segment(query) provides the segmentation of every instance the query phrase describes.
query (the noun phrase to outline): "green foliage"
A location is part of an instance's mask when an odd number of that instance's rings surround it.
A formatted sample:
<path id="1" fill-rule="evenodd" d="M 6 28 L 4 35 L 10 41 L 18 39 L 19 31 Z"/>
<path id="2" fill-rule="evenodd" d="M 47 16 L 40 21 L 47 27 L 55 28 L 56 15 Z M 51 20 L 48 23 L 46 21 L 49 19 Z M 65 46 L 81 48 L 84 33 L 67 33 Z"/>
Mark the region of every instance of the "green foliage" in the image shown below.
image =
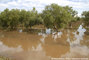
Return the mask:
<path id="1" fill-rule="evenodd" d="M 8 22 L 7 22 L 11 30 L 12 28 L 12 30 L 15 29 L 16 29 L 19 23 L 20 14 L 19 16 L 20 12 L 18 9 L 12 9 L 9 13 L 9 18 Z"/>
<path id="2" fill-rule="evenodd" d="M 52 5 L 47 5 L 43 11 L 42 13 L 38 13 L 36 9 L 33 7 L 33 9 L 29 11 L 27 11 L 23 9 L 22 10 L 16 9 L 11 9 L 13 10 L 6 9 L 0 13 L 0 27 L 2 27 L 4 29 L 8 29 L 13 30 L 18 28 L 19 27 L 23 28 L 24 27 L 27 29 L 31 28 L 32 26 L 41 24 L 45 25 L 46 28 L 54 28 L 58 29 L 61 28 L 65 28 L 70 22 L 79 20 L 79 17 L 75 16 L 77 15 L 77 12 L 76 11 L 71 8 L 73 7 L 66 6 L 62 7 L 64 6 L 60 6 L 56 4 L 50 4 Z"/>
<path id="3" fill-rule="evenodd" d="M 82 14 L 84 21 L 85 25 L 88 26 L 89 26 L 89 11 L 84 11 Z"/>
<path id="4" fill-rule="evenodd" d="M 44 20 L 44 25 L 49 28 L 53 27 L 57 28 L 57 29 L 66 27 L 66 26 L 69 22 L 73 20 L 74 16 L 77 14 L 76 11 L 75 11 L 70 7 L 69 6 L 63 7 L 56 4 L 50 4 L 52 5 L 47 5 L 45 8 L 45 10 L 43 10 L 42 16 Z"/>
<path id="5" fill-rule="evenodd" d="M 27 11 L 23 9 L 20 11 L 20 14 L 19 23 L 22 28 L 24 25 L 25 20 L 26 22 Z"/>
<path id="6" fill-rule="evenodd" d="M 0 13 L 0 24 L 1 28 L 5 29 L 9 26 L 7 22 L 8 22 L 9 18 L 9 9 L 5 9 L 4 11 Z"/>
<path id="7" fill-rule="evenodd" d="M 18 28 L 19 27 L 23 27 L 21 28 L 25 27 L 27 29 L 30 27 L 34 26 L 32 25 L 42 24 L 43 21 L 41 20 L 43 20 L 41 16 L 39 15 L 35 9 L 34 7 L 33 10 L 29 11 L 27 11 L 23 9 L 21 11 L 17 9 L 11 9 L 13 10 L 6 9 L 0 13 L 0 27 L 2 27 L 4 29 L 8 29 L 13 30 Z"/>
<path id="8" fill-rule="evenodd" d="M 44 18 L 44 25 L 48 28 L 53 28 L 54 18 L 50 15 L 46 15 Z"/>
<path id="9" fill-rule="evenodd" d="M 4 29 L 10 28 L 11 29 L 15 29 L 17 26 L 19 22 L 19 10 L 18 9 L 14 10 L 16 9 L 12 9 L 10 12 L 9 9 L 5 9 L 2 13 L 1 11 L 0 18 L 0 26 Z"/>
<path id="10" fill-rule="evenodd" d="M 35 9 L 34 7 L 33 10 L 29 11 L 27 11 L 26 20 L 24 21 L 25 23 L 24 27 L 25 26 L 26 28 L 30 27 L 30 28 L 35 25 L 41 24 L 42 23 L 42 19 L 40 15 L 39 17 L 39 15 Z"/>

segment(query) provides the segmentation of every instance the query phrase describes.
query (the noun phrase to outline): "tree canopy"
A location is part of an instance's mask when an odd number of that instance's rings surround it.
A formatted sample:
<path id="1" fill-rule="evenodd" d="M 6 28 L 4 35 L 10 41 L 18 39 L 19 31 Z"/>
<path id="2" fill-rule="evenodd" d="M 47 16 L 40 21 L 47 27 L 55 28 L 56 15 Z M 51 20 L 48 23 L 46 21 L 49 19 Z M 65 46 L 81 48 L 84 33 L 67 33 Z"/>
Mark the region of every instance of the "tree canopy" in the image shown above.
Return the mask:
<path id="1" fill-rule="evenodd" d="M 52 5 L 47 5 L 45 8 L 45 10 L 43 10 L 42 14 L 44 21 L 44 23 L 47 28 L 52 28 L 50 27 L 54 28 L 53 27 L 57 28 L 57 29 L 66 27 L 67 24 L 72 21 L 75 16 L 75 15 L 78 13 L 71 8 L 72 7 L 67 6 L 63 7 L 56 4 L 50 4 Z"/>
<path id="2" fill-rule="evenodd" d="M 23 27 L 28 28 L 33 26 L 34 25 L 43 23 L 42 22 L 42 18 L 41 17 L 35 9 L 34 7 L 33 10 L 29 11 L 27 11 L 23 9 L 21 10 L 17 9 L 13 9 L 9 10 L 7 7 L 5 10 L 0 13 L 0 27 L 3 29 L 11 29 L 9 30 L 17 29 L 17 27 Z"/>
<path id="3" fill-rule="evenodd" d="M 89 11 L 84 11 L 82 14 L 84 22 L 86 26 L 89 26 Z"/>
<path id="4" fill-rule="evenodd" d="M 24 9 L 19 10 L 21 9 L 13 9 L 9 10 L 7 7 L 4 11 L 0 12 L 0 27 L 3 29 L 8 29 L 13 30 L 18 28 L 19 27 L 23 28 L 23 27 L 27 29 L 28 29 L 35 25 L 40 25 L 40 24 L 45 26 L 46 28 L 50 28 L 54 29 L 54 28 L 58 29 L 67 27 L 71 22 L 80 20 L 80 17 L 77 16 L 77 11 L 73 10 L 73 8 L 68 6 L 60 6 L 57 4 L 53 4 L 55 3 L 45 6 L 45 9 L 40 13 L 38 13 L 38 12 L 35 8 L 34 6 L 32 10 L 28 10 L 28 11 Z M 88 21 L 89 17 L 89 11 L 85 11 L 84 13 L 83 11 L 83 15 L 82 13 L 85 22 L 88 26 L 89 22 L 88 24 L 89 19 Z"/>

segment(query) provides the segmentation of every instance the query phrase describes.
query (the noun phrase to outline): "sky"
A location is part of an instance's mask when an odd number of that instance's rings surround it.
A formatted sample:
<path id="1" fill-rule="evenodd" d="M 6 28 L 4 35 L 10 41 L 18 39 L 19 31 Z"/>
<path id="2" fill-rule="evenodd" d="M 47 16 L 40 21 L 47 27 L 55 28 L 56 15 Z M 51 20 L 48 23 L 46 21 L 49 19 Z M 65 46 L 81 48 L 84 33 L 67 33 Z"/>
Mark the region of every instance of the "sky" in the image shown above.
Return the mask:
<path id="1" fill-rule="evenodd" d="M 71 7 L 73 7 L 74 10 L 78 11 L 78 15 L 80 16 L 83 11 L 89 11 L 89 0 L 0 0 L 0 11 L 2 11 L 7 8 L 12 9 L 14 8 L 21 9 L 31 10 L 34 6 L 38 12 L 42 12 L 42 11 L 46 5 L 51 5 L 49 4 L 55 3 L 61 6 L 66 6 L 67 5 Z"/>

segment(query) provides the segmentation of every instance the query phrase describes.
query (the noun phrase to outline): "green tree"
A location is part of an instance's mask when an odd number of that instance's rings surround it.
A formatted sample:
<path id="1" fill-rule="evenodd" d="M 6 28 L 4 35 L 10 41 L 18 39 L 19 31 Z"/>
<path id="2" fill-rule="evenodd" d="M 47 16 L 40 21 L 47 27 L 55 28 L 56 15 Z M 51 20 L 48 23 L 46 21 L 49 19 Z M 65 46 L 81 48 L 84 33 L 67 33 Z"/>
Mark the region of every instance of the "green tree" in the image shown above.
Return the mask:
<path id="1" fill-rule="evenodd" d="M 6 8 L 3 12 L 0 13 L 0 24 L 1 28 L 6 29 L 7 29 L 9 25 L 8 26 L 9 14 L 9 9 Z"/>
<path id="2" fill-rule="evenodd" d="M 25 23 L 24 23 L 26 20 L 27 15 L 27 11 L 23 9 L 20 11 L 19 25 L 21 25 L 19 26 L 23 28 Z"/>
<path id="3" fill-rule="evenodd" d="M 46 9 L 44 11 L 43 9 L 42 16 L 44 20 L 44 24 L 45 26 L 50 28 L 53 27 L 57 28 L 57 29 L 66 27 L 69 22 L 72 21 L 75 14 L 73 10 L 72 12 L 72 8 L 67 6 L 68 7 L 63 7 L 56 4 L 50 4 L 52 5 L 48 5 L 44 8 Z M 49 17 L 50 16 L 52 17 Z M 49 22 L 49 23 L 48 24 L 48 22 Z"/>
<path id="4" fill-rule="evenodd" d="M 18 14 L 20 14 L 20 10 L 16 9 L 12 9 L 10 12 L 8 19 L 9 17 L 8 22 L 8 23 L 10 30 L 17 29 L 19 22 L 20 15 Z"/>
<path id="5" fill-rule="evenodd" d="M 42 23 L 42 19 L 40 15 L 38 13 L 34 7 L 31 11 L 27 11 L 25 23 L 25 26 L 28 30 L 29 26 L 30 28 L 35 25 L 41 24 Z"/>
<path id="6" fill-rule="evenodd" d="M 89 26 L 89 11 L 84 11 L 82 14 L 85 25 L 85 26 Z"/>
<path id="7" fill-rule="evenodd" d="M 44 23 L 47 28 L 53 28 L 54 18 L 50 15 L 46 15 L 44 18 Z"/>

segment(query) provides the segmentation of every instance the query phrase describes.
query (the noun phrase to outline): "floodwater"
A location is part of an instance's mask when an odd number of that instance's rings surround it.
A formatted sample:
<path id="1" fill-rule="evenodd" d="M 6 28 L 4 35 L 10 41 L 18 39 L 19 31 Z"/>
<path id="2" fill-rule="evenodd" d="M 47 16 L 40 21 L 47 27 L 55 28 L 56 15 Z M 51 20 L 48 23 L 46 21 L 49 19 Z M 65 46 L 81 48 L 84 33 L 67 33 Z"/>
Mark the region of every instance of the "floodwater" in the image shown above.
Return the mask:
<path id="1" fill-rule="evenodd" d="M 13 60 L 56 60 L 52 58 L 87 58 L 88 60 L 89 56 L 89 35 L 86 35 L 85 33 L 86 29 L 85 29 L 80 25 L 79 29 L 75 30 L 73 29 L 69 29 L 63 30 L 60 32 L 53 32 L 52 34 L 48 34 L 42 33 L 41 32 L 37 34 L 33 34 L 24 32 L 16 32 L 18 31 L 6 32 L 0 31 L 0 56 L 3 56 L 8 57 Z"/>

